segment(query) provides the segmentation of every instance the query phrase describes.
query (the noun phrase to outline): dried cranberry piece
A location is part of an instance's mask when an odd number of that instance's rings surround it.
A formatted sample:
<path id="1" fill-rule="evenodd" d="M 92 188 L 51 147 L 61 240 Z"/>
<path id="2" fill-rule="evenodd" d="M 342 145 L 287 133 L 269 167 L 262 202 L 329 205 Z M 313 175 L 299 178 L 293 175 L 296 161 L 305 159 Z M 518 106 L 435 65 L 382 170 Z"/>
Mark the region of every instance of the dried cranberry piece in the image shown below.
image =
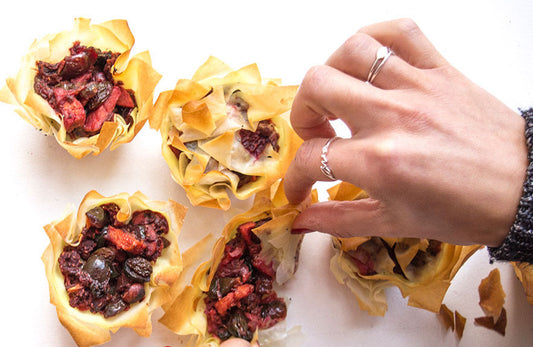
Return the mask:
<path id="1" fill-rule="evenodd" d="M 140 301 L 144 298 L 145 294 L 145 292 L 144 285 L 140 283 L 133 283 L 122 296 L 122 300 L 129 304 L 134 303 Z"/>
<path id="2" fill-rule="evenodd" d="M 136 225 L 147 225 L 151 224 L 154 228 L 156 233 L 161 235 L 168 233 L 169 228 L 167 219 L 161 214 L 150 210 L 144 211 L 138 211 L 134 213 L 132 217 L 131 224 Z"/>
<path id="3" fill-rule="evenodd" d="M 258 123 L 257 128 L 255 132 L 245 129 L 239 129 L 239 135 L 241 143 L 246 150 L 253 156 L 257 159 L 261 156 L 265 149 L 268 144 L 271 144 L 274 150 L 277 152 L 279 151 L 279 144 L 278 146 L 279 135 L 276 131 L 273 124 L 270 120 L 263 120 Z"/>
<path id="4" fill-rule="evenodd" d="M 134 108 L 135 104 L 134 97 L 132 97 L 133 93 L 133 91 L 127 90 L 121 87 L 120 86 L 121 92 L 120 96 L 117 101 L 117 105 L 120 106 L 128 108 Z"/>
<path id="5" fill-rule="evenodd" d="M 147 248 L 146 244 L 142 241 L 138 239 L 134 235 L 130 233 L 125 230 L 111 226 L 107 226 L 107 234 L 105 237 L 105 239 L 119 249 L 130 253 L 135 255 L 139 255 Z"/>
<path id="6" fill-rule="evenodd" d="M 96 60 L 97 55 L 94 49 L 91 47 L 77 54 L 65 57 L 64 61 L 65 63 L 60 73 L 61 77 L 68 79 L 76 77 L 83 74 L 89 70 L 92 66 Z"/>

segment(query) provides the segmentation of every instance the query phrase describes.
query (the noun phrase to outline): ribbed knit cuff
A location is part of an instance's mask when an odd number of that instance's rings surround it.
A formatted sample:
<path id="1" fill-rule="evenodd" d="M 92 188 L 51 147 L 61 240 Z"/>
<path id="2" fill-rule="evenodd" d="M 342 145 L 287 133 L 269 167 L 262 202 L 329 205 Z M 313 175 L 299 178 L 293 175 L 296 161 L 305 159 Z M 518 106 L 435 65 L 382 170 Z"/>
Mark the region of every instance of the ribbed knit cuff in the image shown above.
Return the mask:
<path id="1" fill-rule="evenodd" d="M 491 262 L 496 260 L 511 261 L 516 261 L 533 263 L 533 159 L 533 108 L 523 111 L 521 109 L 522 115 L 526 122 L 525 129 L 525 134 L 528 151 L 528 166 L 526 179 L 523 186 L 523 190 L 515 220 L 507 236 L 500 247 L 488 247 Z"/>

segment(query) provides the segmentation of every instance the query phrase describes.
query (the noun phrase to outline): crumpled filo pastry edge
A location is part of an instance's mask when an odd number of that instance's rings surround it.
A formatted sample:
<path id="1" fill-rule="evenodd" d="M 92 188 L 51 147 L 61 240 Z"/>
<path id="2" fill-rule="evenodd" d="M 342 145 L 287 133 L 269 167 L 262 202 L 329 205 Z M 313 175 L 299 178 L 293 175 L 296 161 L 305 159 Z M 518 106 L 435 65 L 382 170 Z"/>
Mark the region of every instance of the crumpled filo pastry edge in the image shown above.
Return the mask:
<path id="1" fill-rule="evenodd" d="M 153 69 L 148 51 L 142 52 L 129 59 L 130 52 L 135 41 L 126 20 L 112 20 L 99 24 L 91 24 L 89 19 L 81 18 L 75 18 L 73 29 L 54 34 L 50 34 L 32 43 L 27 54 L 22 59 L 21 67 L 15 77 L 11 77 L 6 80 L 6 84 L 0 91 L 0 101 L 14 105 L 17 113 L 26 121 L 45 134 L 54 135 L 58 143 L 77 159 L 81 158 L 91 153 L 97 155 L 110 145 L 111 151 L 122 144 L 130 142 L 142 128 L 150 115 L 153 104 L 153 92 L 162 75 Z M 124 83 L 124 88 L 130 89 L 134 91 L 137 106 L 132 113 L 133 123 L 129 126 L 118 116 L 114 122 L 105 122 L 98 134 L 71 140 L 60 117 L 47 101 L 37 94 L 34 90 L 34 79 L 37 73 L 36 62 L 41 61 L 52 63 L 58 62 L 68 55 L 69 49 L 75 41 L 79 41 L 83 45 L 116 52 L 120 54 L 111 70 L 114 78 Z"/>
<path id="2" fill-rule="evenodd" d="M 164 305 L 165 315 L 159 320 L 162 324 L 179 335 L 192 335 L 187 346 L 219 346 L 220 340 L 207 332 L 207 318 L 205 312 L 206 306 L 204 300 L 219 263 L 223 256 L 225 245 L 236 236 L 238 226 L 247 222 L 260 220 L 267 217 L 272 218 L 268 222 L 254 229 L 253 232 L 261 241 L 262 248 L 261 255 L 267 261 L 272 260 L 274 269 L 276 273 L 276 282 L 281 285 L 285 283 L 292 278 L 298 267 L 299 252 L 303 236 L 290 233 L 292 223 L 301 210 L 309 204 L 317 201 L 317 196 L 315 190 L 307 200 L 298 205 L 289 205 L 280 186 L 274 189 L 262 191 L 256 195 L 253 206 L 249 211 L 235 216 L 227 224 L 213 247 L 210 259 L 196 267 L 193 264 L 206 255 L 200 254 L 206 250 L 201 247 L 195 249 L 191 248 L 184 257 L 184 263 L 189 265 L 194 273 L 190 282 L 182 283 L 184 288 L 174 302 Z M 300 335 L 297 328 L 282 333 L 285 343 L 290 346 L 288 341 Z M 259 337 L 256 330 L 252 342 L 257 341 Z M 186 264 L 184 272 L 188 269 Z"/>
<path id="3" fill-rule="evenodd" d="M 454 276 L 469 257 L 482 247 L 478 245 L 462 246 L 441 243 L 439 253 L 425 264 L 415 271 L 410 270 L 412 261 L 419 251 L 424 252 L 430 247 L 430 240 L 409 238 L 380 238 L 379 242 L 388 245 L 394 254 L 396 261 L 392 261 L 386 245 L 378 255 L 374 254 L 376 273 L 363 275 L 349 253 L 372 238 L 368 237 L 355 237 L 353 238 L 333 238 L 335 253 L 330 262 L 330 268 L 339 283 L 347 285 L 356 297 L 360 308 L 366 311 L 371 315 L 380 316 L 385 315 L 387 308 L 387 300 L 384 292 L 385 288 L 395 286 L 399 288 L 403 297 L 408 297 L 408 305 L 438 313 L 447 290 Z M 342 183 L 329 189 L 330 200 L 353 200 L 367 198 L 366 192 L 346 182 Z M 405 276 L 398 272 L 398 265 Z M 400 243 L 402 247 L 394 247 Z"/>
<path id="4" fill-rule="evenodd" d="M 141 336 L 149 336 L 152 330 L 151 317 L 154 310 L 164 304 L 174 299 L 177 294 L 173 289 L 183 268 L 183 264 L 178 244 L 178 237 L 187 209 L 183 206 L 171 200 L 166 202 L 150 200 L 140 192 L 131 195 L 123 193 L 108 197 L 104 197 L 95 191 L 90 191 L 84 198 L 77 211 L 71 210 L 61 219 L 48 224 L 44 228 L 50 240 L 49 244 L 42 256 L 50 291 L 50 302 L 55 306 L 59 320 L 65 326 L 79 346 L 90 346 L 100 344 L 110 340 L 111 332 L 115 332 L 122 327 L 129 327 L 133 329 Z M 121 208 L 116 218 L 127 223 L 135 211 L 148 210 L 160 213 L 167 219 L 169 230 L 165 237 L 170 243 L 163 251 L 153 266 L 153 272 L 149 282 L 145 284 L 145 296 L 142 301 L 132 304 L 128 310 L 106 319 L 102 314 L 94 314 L 89 311 L 82 311 L 69 305 L 69 296 L 65 288 L 64 279 L 59 267 L 58 259 L 65 246 L 78 246 L 87 218 L 85 213 L 95 207 L 109 203 L 115 203 Z"/>
<path id="5" fill-rule="evenodd" d="M 150 119 L 151 127 L 160 131 L 162 139 L 162 154 L 170 169 L 173 179 L 182 186 L 192 204 L 226 210 L 230 208 L 231 202 L 228 191 L 241 200 L 247 199 L 254 194 L 266 189 L 276 181 L 282 178 L 302 141 L 292 129 L 288 117 L 297 86 L 280 86 L 280 80 L 262 78 L 255 63 L 234 71 L 217 58 L 210 57 L 196 72 L 192 78 L 179 80 L 174 89 L 162 92 L 155 103 L 154 112 Z M 255 131 L 261 121 L 271 122 L 279 136 L 277 152 L 271 145 L 267 145 L 263 153 L 256 158 L 247 151 L 238 139 L 237 133 L 242 129 Z M 234 110 L 239 107 L 246 108 L 242 117 Z M 253 180 L 245 184 L 240 181 L 243 175 Z"/>

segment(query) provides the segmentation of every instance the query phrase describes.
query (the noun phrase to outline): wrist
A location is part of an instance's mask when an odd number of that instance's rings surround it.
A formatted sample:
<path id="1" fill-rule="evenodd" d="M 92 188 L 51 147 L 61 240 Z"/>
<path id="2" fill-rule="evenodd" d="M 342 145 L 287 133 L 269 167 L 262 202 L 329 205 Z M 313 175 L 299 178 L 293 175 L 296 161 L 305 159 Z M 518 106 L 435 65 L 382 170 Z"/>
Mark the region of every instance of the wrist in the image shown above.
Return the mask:
<path id="1" fill-rule="evenodd" d="M 492 261 L 496 260 L 533 262 L 533 159 L 533 109 L 529 109 L 521 112 L 525 120 L 525 135 L 528 154 L 528 166 L 525 175 L 525 180 L 522 186 L 522 195 L 519 201 L 517 211 L 513 223 L 503 241 L 498 247 L 489 247 L 489 253 Z"/>

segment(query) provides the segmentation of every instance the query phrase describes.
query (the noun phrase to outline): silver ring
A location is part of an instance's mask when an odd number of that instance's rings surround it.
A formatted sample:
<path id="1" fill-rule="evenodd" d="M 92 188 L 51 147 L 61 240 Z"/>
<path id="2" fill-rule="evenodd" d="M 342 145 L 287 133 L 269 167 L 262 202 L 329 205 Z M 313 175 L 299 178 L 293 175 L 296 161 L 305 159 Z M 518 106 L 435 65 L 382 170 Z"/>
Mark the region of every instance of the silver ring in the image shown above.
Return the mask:
<path id="1" fill-rule="evenodd" d="M 338 137 L 331 137 L 322 148 L 321 155 L 321 163 L 320 168 L 322 172 L 326 177 L 332 181 L 336 181 L 337 180 L 334 175 L 331 169 L 328 165 L 328 161 L 327 156 L 329 148 L 332 142 L 340 138 Z"/>
<path id="2" fill-rule="evenodd" d="M 391 49 L 389 47 L 383 46 L 378 49 L 376 53 L 376 57 L 374 62 L 370 69 L 366 82 L 371 84 L 385 63 L 393 53 Z"/>

